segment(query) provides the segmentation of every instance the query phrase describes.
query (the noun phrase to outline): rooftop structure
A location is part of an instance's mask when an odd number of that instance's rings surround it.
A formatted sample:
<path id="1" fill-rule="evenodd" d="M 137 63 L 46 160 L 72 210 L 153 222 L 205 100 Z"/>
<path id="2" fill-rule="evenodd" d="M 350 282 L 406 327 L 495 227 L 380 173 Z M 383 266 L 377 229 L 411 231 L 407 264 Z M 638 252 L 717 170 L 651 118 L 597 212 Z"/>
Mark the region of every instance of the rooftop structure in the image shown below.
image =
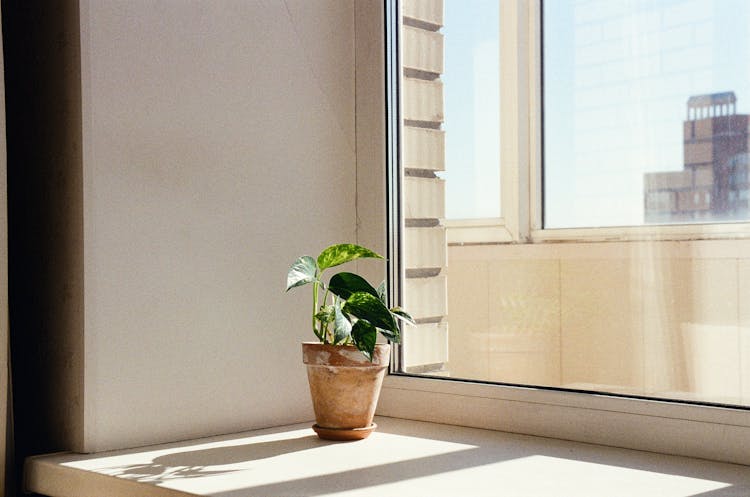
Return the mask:
<path id="1" fill-rule="evenodd" d="M 723 92 L 693 96 L 688 99 L 687 106 L 687 119 L 688 121 L 718 116 L 733 115 L 736 113 L 736 97 L 733 91 Z"/>
<path id="2" fill-rule="evenodd" d="M 687 118 L 683 125 L 683 169 L 679 171 L 670 171 L 647 173 L 644 178 L 644 199 L 645 219 L 646 223 L 672 223 L 706 221 L 733 221 L 747 218 L 750 213 L 748 174 L 748 154 L 750 150 L 750 136 L 748 132 L 750 116 L 736 113 L 736 97 L 733 91 L 691 96 L 687 102 Z"/>

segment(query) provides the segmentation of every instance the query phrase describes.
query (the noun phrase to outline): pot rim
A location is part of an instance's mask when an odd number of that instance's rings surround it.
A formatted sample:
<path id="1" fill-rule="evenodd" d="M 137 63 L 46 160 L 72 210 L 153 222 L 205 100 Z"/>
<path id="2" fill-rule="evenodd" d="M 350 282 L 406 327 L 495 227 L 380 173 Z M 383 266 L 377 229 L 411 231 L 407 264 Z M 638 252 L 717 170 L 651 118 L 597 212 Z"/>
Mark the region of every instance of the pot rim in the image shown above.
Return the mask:
<path id="1" fill-rule="evenodd" d="M 302 344 L 305 345 L 316 345 L 328 347 L 346 347 L 357 348 L 351 344 L 344 345 L 340 344 L 325 344 L 321 342 L 317 341 L 303 341 Z M 389 342 L 387 343 L 376 343 L 375 346 L 381 348 L 384 346 L 390 347 L 391 343 Z"/>
<path id="2" fill-rule="evenodd" d="M 375 345 L 372 361 L 368 360 L 364 354 L 353 345 L 339 345 L 325 344 L 318 342 L 302 342 L 303 359 L 303 363 L 309 366 L 341 366 L 363 368 L 384 368 L 388 366 L 390 362 L 390 343 L 380 343 Z"/>

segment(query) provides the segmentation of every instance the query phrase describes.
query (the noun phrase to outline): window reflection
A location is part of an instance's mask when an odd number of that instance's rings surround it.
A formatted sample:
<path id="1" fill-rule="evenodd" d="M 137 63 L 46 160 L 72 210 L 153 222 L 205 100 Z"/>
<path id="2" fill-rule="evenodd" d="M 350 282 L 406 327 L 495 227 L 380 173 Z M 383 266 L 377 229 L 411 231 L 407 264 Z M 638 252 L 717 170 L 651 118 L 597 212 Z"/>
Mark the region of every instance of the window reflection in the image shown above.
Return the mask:
<path id="1" fill-rule="evenodd" d="M 720 221 L 739 221 L 748 219 L 748 148 L 749 140 L 748 127 L 750 115 L 736 113 L 736 97 L 734 92 L 724 92 L 690 97 L 687 103 L 687 119 L 683 124 L 683 145 L 684 168 L 680 171 L 646 173 L 644 180 L 644 201 L 645 223 L 713 222 Z"/>

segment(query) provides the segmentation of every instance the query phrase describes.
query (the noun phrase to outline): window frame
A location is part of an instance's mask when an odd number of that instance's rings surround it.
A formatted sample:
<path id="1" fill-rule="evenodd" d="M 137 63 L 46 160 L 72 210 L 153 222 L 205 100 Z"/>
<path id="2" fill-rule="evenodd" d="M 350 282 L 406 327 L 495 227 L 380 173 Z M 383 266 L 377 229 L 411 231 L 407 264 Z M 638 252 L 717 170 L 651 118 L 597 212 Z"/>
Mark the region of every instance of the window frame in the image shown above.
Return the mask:
<path id="1" fill-rule="evenodd" d="M 459 380 L 399 374 L 390 374 L 384 380 L 377 415 L 503 431 L 705 459 L 750 465 L 750 410 L 730 407 L 610 395 L 602 393 Z"/>
<path id="2" fill-rule="evenodd" d="M 750 465 L 750 409 L 561 389 L 411 375 L 398 372 L 400 351 L 395 347 L 391 372 L 385 379 L 378 409 L 380 415 L 492 429 L 723 461 Z M 541 230 L 541 210 L 533 205 L 541 205 L 541 87 L 540 83 L 541 0 L 509 0 L 502 3 L 505 16 L 514 15 L 515 27 L 501 36 L 518 42 L 512 55 L 519 70 L 511 80 L 503 79 L 505 99 L 516 97 L 514 103 L 523 102 L 505 125 L 513 126 L 513 140 L 505 144 L 501 176 L 503 183 L 503 218 L 452 222 L 448 225 L 462 236 L 453 238 L 452 243 L 538 243 L 548 241 L 585 241 L 617 239 L 677 239 L 695 237 L 695 226 L 654 226 L 630 228 L 594 228 L 567 230 Z M 399 195 L 401 180 L 399 164 L 400 113 L 398 84 L 401 70 L 397 64 L 400 0 L 386 0 L 382 46 L 386 46 L 384 66 L 386 121 L 384 132 L 388 149 L 385 162 L 389 196 L 387 203 L 389 226 L 386 236 L 389 249 L 389 284 L 393 301 L 398 303 L 403 273 L 401 263 L 403 222 L 400 218 L 402 200 Z M 701 234 L 706 238 L 750 237 L 750 223 L 713 226 Z M 512 184 L 513 188 L 508 196 L 505 190 Z M 528 166 L 511 168 L 512 163 Z"/>
<path id="3" fill-rule="evenodd" d="M 540 137 L 532 137 L 532 125 L 535 109 L 540 107 L 533 102 L 542 94 L 537 95 L 539 85 L 530 85 L 535 76 L 531 73 L 537 44 L 530 35 L 536 18 L 530 13 L 530 5 L 522 0 L 500 1 L 500 64 L 501 70 L 500 107 L 502 111 L 500 117 L 500 187 L 501 195 L 500 218 L 446 219 L 448 244 L 481 243 L 516 243 L 529 240 L 530 220 L 539 214 L 533 207 L 532 198 L 537 199 L 529 180 L 536 154 L 533 150 L 540 142 Z"/>

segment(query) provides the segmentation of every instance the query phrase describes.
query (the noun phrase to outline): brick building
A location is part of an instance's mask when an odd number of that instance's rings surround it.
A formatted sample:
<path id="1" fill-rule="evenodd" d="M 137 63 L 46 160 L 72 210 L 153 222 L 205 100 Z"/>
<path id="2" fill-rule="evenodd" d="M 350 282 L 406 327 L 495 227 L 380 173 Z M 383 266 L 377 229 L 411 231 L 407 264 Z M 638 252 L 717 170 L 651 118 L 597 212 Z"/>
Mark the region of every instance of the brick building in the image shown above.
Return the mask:
<path id="1" fill-rule="evenodd" d="M 684 147 L 684 165 L 681 171 L 646 173 L 644 179 L 644 215 L 646 223 L 671 223 L 703 221 L 729 221 L 747 219 L 750 212 L 748 208 L 748 190 L 749 138 L 748 127 L 750 116 L 736 113 L 736 99 L 734 91 L 689 97 L 687 104 L 687 118 L 683 125 Z"/>

